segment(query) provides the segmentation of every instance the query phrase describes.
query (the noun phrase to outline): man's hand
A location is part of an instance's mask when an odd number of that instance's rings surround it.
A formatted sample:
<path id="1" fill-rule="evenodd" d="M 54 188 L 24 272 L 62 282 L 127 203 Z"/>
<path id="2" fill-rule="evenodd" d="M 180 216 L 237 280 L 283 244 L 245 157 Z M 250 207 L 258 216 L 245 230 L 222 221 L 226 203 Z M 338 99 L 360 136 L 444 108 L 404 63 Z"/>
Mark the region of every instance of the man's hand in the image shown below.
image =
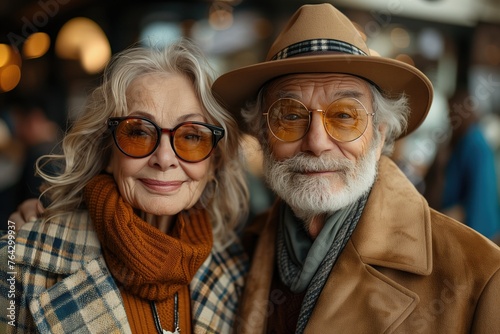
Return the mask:
<path id="1" fill-rule="evenodd" d="M 36 198 L 32 198 L 24 201 L 18 206 L 17 210 L 10 215 L 9 220 L 16 223 L 16 229 L 20 229 L 26 222 L 30 222 L 34 221 L 43 213 L 44 209 L 40 201 Z"/>

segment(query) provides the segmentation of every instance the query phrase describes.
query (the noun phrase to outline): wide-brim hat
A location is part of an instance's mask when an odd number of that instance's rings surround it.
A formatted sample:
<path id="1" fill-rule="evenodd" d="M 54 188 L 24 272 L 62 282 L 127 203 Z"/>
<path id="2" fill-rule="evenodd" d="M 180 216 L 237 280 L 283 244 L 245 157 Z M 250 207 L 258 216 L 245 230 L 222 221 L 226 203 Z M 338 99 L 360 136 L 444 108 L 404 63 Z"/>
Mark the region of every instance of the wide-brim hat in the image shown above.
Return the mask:
<path id="1" fill-rule="evenodd" d="M 217 99 L 241 122 L 240 111 L 247 101 L 256 97 L 260 89 L 266 82 L 284 75 L 304 73 L 338 73 L 354 75 L 363 78 L 379 87 L 386 94 L 393 97 L 399 96 L 403 93 L 407 96 L 411 110 L 406 131 L 400 137 L 407 135 L 418 127 L 424 120 L 430 108 L 433 95 L 432 83 L 423 73 L 413 66 L 400 61 L 371 54 L 369 49 L 360 33 L 348 18 L 332 5 L 326 4 L 306 5 L 299 8 L 288 22 L 271 47 L 264 62 L 240 68 L 222 75 L 214 82 L 212 89 Z"/>

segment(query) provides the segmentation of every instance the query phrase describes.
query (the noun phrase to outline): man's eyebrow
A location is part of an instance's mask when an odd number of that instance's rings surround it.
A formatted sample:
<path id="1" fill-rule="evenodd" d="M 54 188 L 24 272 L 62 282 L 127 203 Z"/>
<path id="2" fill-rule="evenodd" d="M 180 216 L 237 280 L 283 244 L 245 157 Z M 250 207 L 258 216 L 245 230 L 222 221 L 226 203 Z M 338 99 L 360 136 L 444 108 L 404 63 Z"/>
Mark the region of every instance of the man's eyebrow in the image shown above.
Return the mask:
<path id="1" fill-rule="evenodd" d="M 341 98 L 359 98 L 365 95 L 361 92 L 356 90 L 339 90 L 332 93 L 331 98 L 332 96 L 332 101 Z M 300 99 L 300 97 L 296 94 L 290 92 L 284 91 L 279 91 L 274 95 L 278 98 L 291 98 Z"/>
<path id="2" fill-rule="evenodd" d="M 359 98 L 365 95 L 361 92 L 356 90 L 342 90 L 340 91 L 336 91 L 332 94 L 332 98 L 334 99 L 345 98 Z"/>
<path id="3" fill-rule="evenodd" d="M 299 99 L 300 97 L 296 94 L 289 92 L 283 91 L 279 91 L 275 94 L 277 98 L 290 98 Z"/>

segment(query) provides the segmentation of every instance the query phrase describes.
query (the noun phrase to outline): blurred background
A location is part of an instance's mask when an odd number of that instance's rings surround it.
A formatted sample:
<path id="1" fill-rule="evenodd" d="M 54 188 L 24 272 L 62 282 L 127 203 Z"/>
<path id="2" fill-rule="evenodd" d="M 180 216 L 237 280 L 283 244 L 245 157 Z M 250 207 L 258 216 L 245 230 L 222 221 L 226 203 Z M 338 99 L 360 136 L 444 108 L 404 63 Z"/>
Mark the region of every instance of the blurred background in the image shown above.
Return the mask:
<path id="1" fill-rule="evenodd" d="M 101 72 L 111 55 L 135 44 L 158 45 L 180 37 L 187 37 L 197 42 L 205 52 L 218 73 L 263 60 L 272 41 L 291 14 L 302 4 L 328 1 L 270 0 L 173 0 L 151 1 L 63 0 L 0 0 L 0 217 L 2 224 L 23 199 L 37 196 L 39 183 L 33 172 L 33 163 L 39 155 L 52 151 L 64 132 L 81 110 L 87 93 L 99 83 Z M 471 192 L 469 183 L 450 191 L 449 174 L 458 178 L 451 182 L 456 185 L 469 178 L 466 173 L 487 175 L 488 190 L 481 186 L 482 203 L 487 199 L 498 207 L 500 157 L 500 0 L 337 0 L 329 1 L 346 14 L 366 37 L 369 47 L 383 56 L 395 58 L 416 66 L 430 78 L 435 88 L 435 97 L 429 117 L 420 129 L 399 143 L 393 157 L 415 185 L 437 209 L 446 210 L 444 196 L 447 191 Z M 249 180 L 253 193 L 252 212 L 257 213 L 267 207 L 272 197 L 260 182 L 260 156 L 254 142 L 248 140 Z M 487 152 L 478 158 L 467 155 L 459 161 L 460 171 L 450 172 L 447 168 L 459 140 L 471 125 L 479 130 L 483 147 L 471 145 L 470 150 Z M 455 200 L 462 208 L 448 212 L 464 222 L 473 214 L 465 214 L 464 194 Z M 482 219 L 497 219 L 495 225 L 500 226 L 498 215 Z M 459 91 L 466 91 L 466 95 L 456 98 Z M 478 168 L 485 159 L 486 169 Z M 455 209 L 457 203 L 448 204 Z"/>

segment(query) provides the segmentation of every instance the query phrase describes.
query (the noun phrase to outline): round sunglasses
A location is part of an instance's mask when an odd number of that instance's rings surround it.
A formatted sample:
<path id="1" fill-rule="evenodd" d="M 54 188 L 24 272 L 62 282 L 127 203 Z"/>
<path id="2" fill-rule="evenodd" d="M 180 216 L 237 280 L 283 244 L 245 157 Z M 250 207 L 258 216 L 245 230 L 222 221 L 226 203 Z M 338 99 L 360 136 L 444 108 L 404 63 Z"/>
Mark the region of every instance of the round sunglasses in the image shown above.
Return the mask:
<path id="1" fill-rule="evenodd" d="M 152 121 L 143 117 L 127 116 L 129 117 L 112 117 L 108 119 L 107 124 L 112 133 L 115 144 L 119 148 L 121 152 L 130 157 L 135 158 L 143 158 L 152 154 L 158 147 L 163 133 L 169 134 L 171 147 L 178 158 L 186 162 L 199 162 L 208 158 L 218 143 L 224 136 L 225 132 L 223 128 L 213 125 L 195 121 L 183 122 L 170 129 L 160 127 Z"/>
<path id="2" fill-rule="evenodd" d="M 292 98 L 281 98 L 272 103 L 267 112 L 262 114 L 267 117 L 267 124 L 272 134 L 278 139 L 285 142 L 292 142 L 302 139 L 308 131 L 311 123 L 311 113 L 316 111 L 321 113 L 323 117 L 323 124 L 326 131 L 332 138 L 340 142 L 348 142 L 353 141 L 361 137 L 366 130 L 368 123 L 368 116 L 373 116 L 375 113 L 368 113 L 366 109 L 360 101 L 354 98 L 341 98 L 331 103 L 325 110 L 319 109 L 309 109 L 301 102 Z"/>

